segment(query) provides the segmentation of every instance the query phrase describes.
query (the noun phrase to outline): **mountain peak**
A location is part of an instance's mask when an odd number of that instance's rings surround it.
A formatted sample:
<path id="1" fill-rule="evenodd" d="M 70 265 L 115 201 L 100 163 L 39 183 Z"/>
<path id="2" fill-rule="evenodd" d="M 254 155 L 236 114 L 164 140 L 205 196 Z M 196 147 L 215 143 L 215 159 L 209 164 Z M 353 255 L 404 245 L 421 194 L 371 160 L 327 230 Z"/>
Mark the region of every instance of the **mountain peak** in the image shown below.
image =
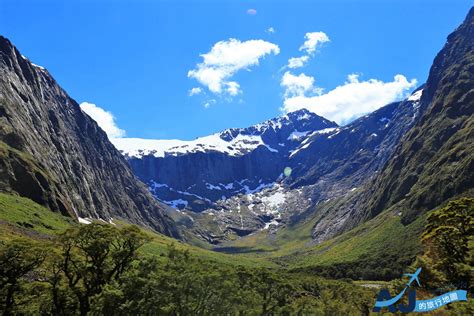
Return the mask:
<path id="1" fill-rule="evenodd" d="M 301 109 L 251 126 L 246 128 L 232 128 L 207 136 L 197 138 L 194 140 L 186 141 L 175 139 L 164 140 L 154 139 L 124 138 L 116 139 L 112 140 L 115 146 L 124 154 L 129 157 L 141 157 L 151 155 L 155 157 L 163 157 L 167 155 L 173 155 L 177 156 L 191 153 L 212 151 L 225 154 L 232 156 L 241 156 L 261 146 L 265 147 L 271 152 L 278 152 L 280 147 L 288 148 L 293 146 L 294 141 L 307 134 L 313 131 L 329 128 L 337 127 L 337 124 L 321 117 L 305 109 Z"/>

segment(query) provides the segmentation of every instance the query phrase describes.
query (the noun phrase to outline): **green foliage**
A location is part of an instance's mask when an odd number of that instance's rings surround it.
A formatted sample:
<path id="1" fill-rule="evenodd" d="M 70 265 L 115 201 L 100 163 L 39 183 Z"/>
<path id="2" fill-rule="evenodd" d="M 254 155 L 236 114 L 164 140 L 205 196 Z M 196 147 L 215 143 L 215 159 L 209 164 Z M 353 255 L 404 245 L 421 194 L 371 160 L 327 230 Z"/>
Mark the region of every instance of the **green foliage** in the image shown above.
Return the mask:
<path id="1" fill-rule="evenodd" d="M 119 229 L 112 226 L 93 223 L 79 228 L 72 228 L 66 231 L 59 239 L 60 255 L 57 261 L 53 263 L 55 267 L 55 275 L 63 278 L 69 290 L 76 296 L 81 315 L 85 315 L 90 309 L 91 298 L 101 293 L 104 286 L 120 279 L 136 257 L 137 250 L 147 241 L 147 237 L 135 226 L 130 226 Z M 54 308 L 58 313 L 63 308 L 64 304 L 55 304 Z M 54 290 L 59 290 L 60 282 L 55 281 L 52 285 Z"/>
<path id="2" fill-rule="evenodd" d="M 400 216 L 386 212 L 348 232 L 317 245 L 306 247 L 294 252 L 276 259 L 284 264 L 297 271 L 304 271 L 330 278 L 345 278 L 371 280 L 391 280 L 399 277 L 414 260 L 421 249 L 420 238 L 426 218 L 422 217 L 408 225 L 402 225 Z"/>
<path id="3" fill-rule="evenodd" d="M 473 285 L 471 273 L 473 266 L 474 219 L 474 198 L 464 198 L 449 202 L 447 206 L 433 212 L 429 215 L 426 227 L 422 237 L 425 253 L 419 260 L 420 264 L 424 265 L 426 269 L 431 275 L 431 283 L 448 283 L 467 289 L 472 289 Z"/>
<path id="4" fill-rule="evenodd" d="M 46 251 L 38 245 L 26 239 L 19 239 L 6 243 L 2 243 L 0 250 L 0 306 L 4 315 L 9 315 L 13 313 L 14 308 L 17 303 L 15 299 L 16 295 L 23 290 L 23 284 L 26 282 L 25 277 L 41 265 L 45 258 Z"/>
<path id="5" fill-rule="evenodd" d="M 285 270 L 231 265 L 202 259 L 177 244 L 171 244 L 162 256 L 140 255 L 139 248 L 151 239 L 135 226 L 118 227 L 102 224 L 91 224 L 70 228 L 51 242 L 38 243 L 25 240 L 12 239 L 3 243 L 0 252 L 0 264 L 2 276 L 1 300 L 3 309 L 9 314 L 98 315 L 218 315 L 333 314 L 349 313 L 366 314 L 375 293 L 351 283 L 325 280 L 309 274 L 291 273 Z M 13 302 L 6 310 L 7 302 Z"/>

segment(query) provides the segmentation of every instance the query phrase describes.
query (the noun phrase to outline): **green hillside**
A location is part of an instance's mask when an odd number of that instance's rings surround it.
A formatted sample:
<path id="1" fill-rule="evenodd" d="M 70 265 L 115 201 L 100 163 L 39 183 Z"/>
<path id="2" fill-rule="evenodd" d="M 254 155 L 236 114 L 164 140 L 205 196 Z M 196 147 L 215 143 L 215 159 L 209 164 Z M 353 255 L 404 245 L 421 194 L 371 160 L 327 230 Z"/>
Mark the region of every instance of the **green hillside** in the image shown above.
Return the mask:
<path id="1" fill-rule="evenodd" d="M 74 311 L 117 314 L 124 311 L 140 313 L 154 311 L 163 314 L 188 314 L 194 311 L 205 314 L 238 313 L 244 311 L 252 314 L 294 312 L 324 314 L 340 312 L 364 314 L 370 310 L 375 291 L 347 281 L 326 280 L 311 273 L 293 272 L 282 268 L 272 261 L 244 255 L 232 255 L 201 249 L 158 234 L 129 225 L 122 221 L 115 221 L 115 225 L 98 222 L 87 225 L 78 224 L 70 218 L 54 213 L 26 198 L 0 193 L 0 264 L 2 277 L 10 276 L 0 289 L 1 298 L 13 288 L 14 299 L 10 305 L 7 301 L 0 302 L 1 308 L 13 313 L 35 314 L 41 311 L 49 313 L 74 313 Z M 96 272 L 118 262 L 122 264 L 121 273 L 110 279 L 97 278 Z M 11 268 L 22 267 L 28 266 L 31 271 L 24 275 L 16 275 Z M 64 263 L 72 260 L 76 262 L 73 269 L 65 273 Z M 138 250 L 132 257 L 125 256 L 127 248 Z M 66 282 L 71 273 L 77 275 L 72 283 Z M 122 257 L 132 260 L 124 266 Z M 102 258 L 100 266 L 95 266 L 97 258 Z M 348 297 L 351 304 L 341 307 Z M 73 252 L 63 252 L 72 245 Z M 97 282 L 92 289 L 90 282 Z M 153 300 L 153 307 L 146 304 Z M 146 288 L 155 289 L 150 293 Z"/>

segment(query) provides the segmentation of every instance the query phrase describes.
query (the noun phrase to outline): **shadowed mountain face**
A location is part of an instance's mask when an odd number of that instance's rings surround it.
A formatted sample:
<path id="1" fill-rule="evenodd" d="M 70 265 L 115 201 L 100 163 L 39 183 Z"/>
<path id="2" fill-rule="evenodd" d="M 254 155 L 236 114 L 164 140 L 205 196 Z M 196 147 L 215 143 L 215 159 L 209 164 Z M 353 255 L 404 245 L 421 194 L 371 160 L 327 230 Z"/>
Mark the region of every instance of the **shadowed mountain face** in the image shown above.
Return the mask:
<path id="1" fill-rule="evenodd" d="M 0 191 L 13 192 L 47 206 L 51 209 L 75 217 L 89 217 L 107 221 L 118 217 L 151 228 L 169 235 L 175 234 L 170 221 L 164 212 L 165 207 L 156 202 L 143 184 L 136 179 L 125 160 L 109 141 L 107 136 L 89 116 L 82 112 L 78 104 L 66 94 L 45 69 L 32 63 L 25 57 L 4 37 L 0 37 Z"/>
<path id="2" fill-rule="evenodd" d="M 231 129 L 192 141 L 148 141 L 132 139 L 120 139 L 114 140 L 115 145 L 124 153 L 135 173 L 146 183 L 157 198 L 175 207 L 186 207 L 197 212 L 210 208 L 216 207 L 215 202 L 240 194 L 247 194 L 258 191 L 276 181 L 282 174 L 291 153 L 309 134 L 315 131 L 328 132 L 336 128 L 337 124 L 306 110 L 301 110 L 247 128 Z"/>
<path id="3" fill-rule="evenodd" d="M 402 219 L 407 223 L 415 219 L 420 212 L 431 209 L 460 194 L 471 191 L 474 186 L 474 45 L 474 8 L 472 8 L 462 25 L 449 35 L 445 45 L 435 58 L 421 100 L 422 117 L 403 139 L 392 158 L 374 183 L 374 190 L 369 199 L 369 216 L 373 216 L 388 207 L 395 205 L 406 210 Z"/>

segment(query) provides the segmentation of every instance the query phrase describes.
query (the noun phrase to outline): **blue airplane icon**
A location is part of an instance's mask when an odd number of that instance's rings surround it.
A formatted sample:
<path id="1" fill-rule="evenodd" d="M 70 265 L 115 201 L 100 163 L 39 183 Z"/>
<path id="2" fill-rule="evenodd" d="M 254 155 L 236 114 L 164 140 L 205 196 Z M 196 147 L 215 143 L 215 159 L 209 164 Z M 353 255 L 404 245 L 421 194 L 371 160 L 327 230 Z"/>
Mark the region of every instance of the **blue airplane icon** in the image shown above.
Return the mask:
<path id="1" fill-rule="evenodd" d="M 408 283 L 407 282 L 407 286 L 410 286 L 412 282 L 416 280 L 416 281 L 420 287 L 421 285 L 419 281 L 418 276 L 422 269 L 423 268 L 419 268 L 414 272 L 416 273 L 410 274 L 404 274 L 404 276 L 409 276 L 411 277 Z"/>

